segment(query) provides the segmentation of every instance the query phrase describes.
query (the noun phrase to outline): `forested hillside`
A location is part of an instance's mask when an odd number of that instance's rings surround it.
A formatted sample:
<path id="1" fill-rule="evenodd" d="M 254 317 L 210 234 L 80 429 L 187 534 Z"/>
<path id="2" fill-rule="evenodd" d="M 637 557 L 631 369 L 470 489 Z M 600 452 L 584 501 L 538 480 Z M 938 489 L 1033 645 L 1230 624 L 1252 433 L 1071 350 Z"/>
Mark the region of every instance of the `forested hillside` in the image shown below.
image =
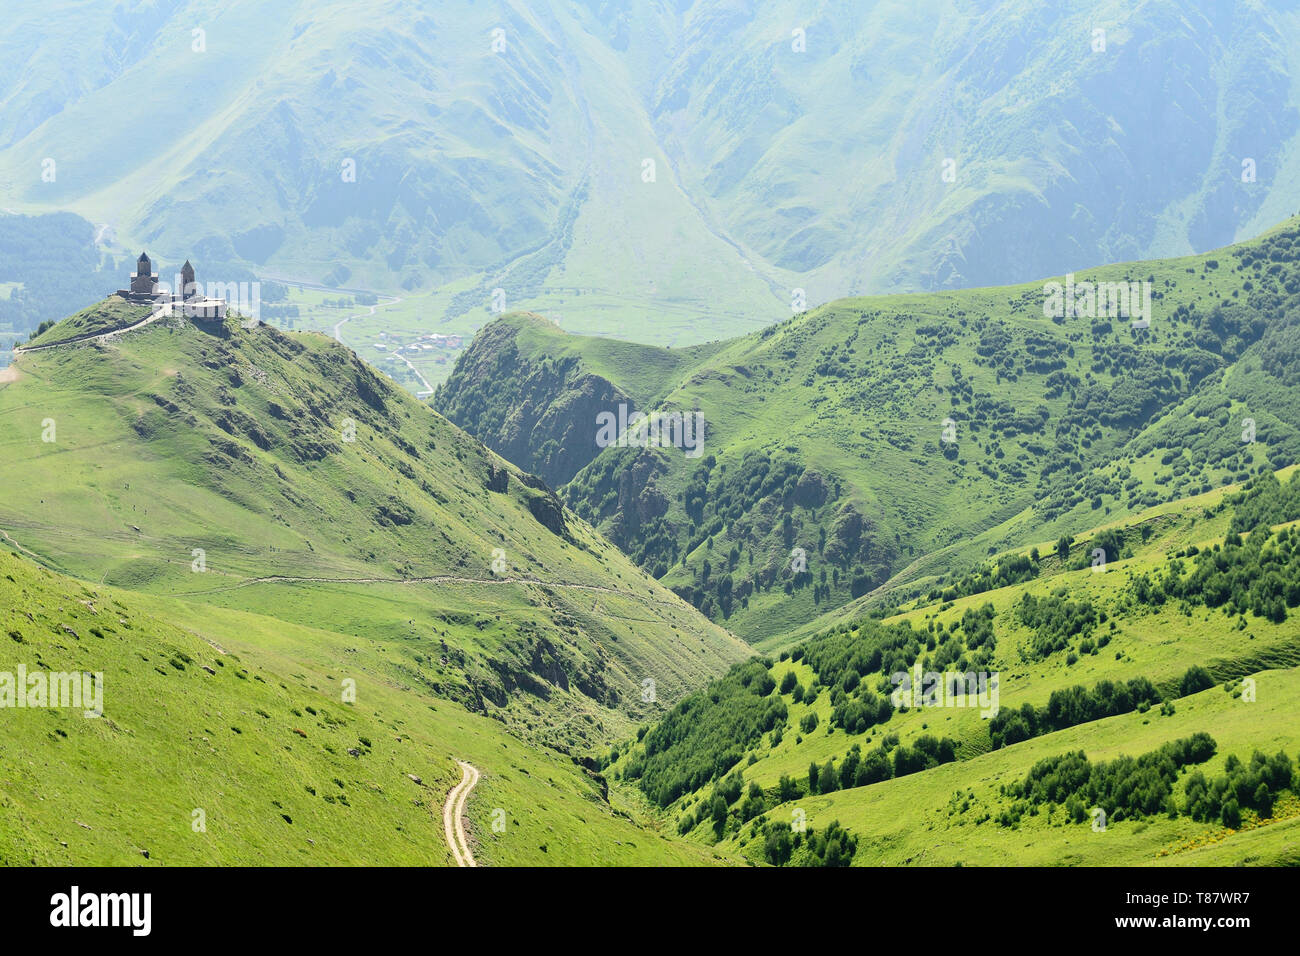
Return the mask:
<path id="1" fill-rule="evenodd" d="M 1097 268 L 1072 276 L 1074 283 L 1149 282 L 1152 305 L 1149 329 L 1081 300 L 1078 315 L 1044 315 L 1045 285 L 839 301 L 751 335 L 690 353 L 635 346 L 635 378 L 598 356 L 602 345 L 534 321 L 504 318 L 483 331 L 433 403 L 490 446 L 535 462 L 564 461 L 557 478 L 591 458 L 560 490 L 567 500 L 645 568 L 714 619 L 752 640 L 772 640 L 878 588 L 901 571 L 918 580 L 1022 542 L 1054 537 L 1300 460 L 1300 396 L 1290 367 L 1300 342 L 1300 224 L 1293 219 L 1260 239 L 1202 256 Z M 636 409 L 701 410 L 708 426 L 700 458 L 676 448 L 583 448 L 582 418 L 595 436 L 595 413 L 623 402 Z"/>
<path id="2" fill-rule="evenodd" d="M 1018 569 L 1016 584 L 977 572 L 888 614 L 833 628 L 774 658 L 745 662 L 607 755 L 610 773 L 676 815 L 680 832 L 705 844 L 721 843 L 776 866 L 960 861 L 1050 860 L 1055 852 L 1074 862 L 1215 862 L 1295 859 L 1287 841 L 1300 824 L 1300 734 L 1287 715 L 1300 693 L 1300 475 L 1291 469 L 1167 506 L 1061 544 L 1059 553 L 1001 554 L 993 567 Z M 1098 818 L 1106 839 L 1070 838 Z M 909 697 L 899 675 L 922 676 Z M 1108 557 L 1100 566 L 1091 557 L 1099 547 Z"/>

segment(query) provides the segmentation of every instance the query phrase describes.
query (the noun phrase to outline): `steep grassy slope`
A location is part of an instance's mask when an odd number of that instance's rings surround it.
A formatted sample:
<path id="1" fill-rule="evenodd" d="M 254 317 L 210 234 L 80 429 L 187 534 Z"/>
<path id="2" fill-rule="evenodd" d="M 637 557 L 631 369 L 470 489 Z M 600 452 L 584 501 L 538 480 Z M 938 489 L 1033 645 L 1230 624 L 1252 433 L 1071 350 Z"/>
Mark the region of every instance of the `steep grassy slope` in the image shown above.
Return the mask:
<path id="1" fill-rule="evenodd" d="M 484 773 L 468 807 L 472 844 L 480 864 L 698 864 L 718 861 L 713 852 L 666 839 L 605 802 L 603 781 L 551 750 L 533 747 L 502 733 L 500 724 L 439 697 L 412 674 L 402 655 L 384 642 L 75 581 L 37 567 L 26 559 L 0 549 L 0 671 L 101 673 L 103 717 L 88 720 L 79 709 L 0 709 L 0 863 L 7 865 L 451 865 L 442 830 L 441 804 L 459 773 L 454 759 L 468 759 Z M 356 696 L 344 701 L 348 679 Z"/>
<path id="2" fill-rule="evenodd" d="M 744 655 L 744 648 L 634 566 L 561 503 L 540 480 L 519 472 L 321 335 L 286 335 L 264 326 L 245 331 L 233 318 L 224 324 L 163 321 L 100 345 L 80 345 L 20 355 L 15 380 L 0 386 L 0 479 L 12 492 L 0 506 L 0 527 L 13 542 L 58 570 L 89 580 L 265 614 L 290 622 L 383 641 L 401 652 L 411 680 L 562 747 L 584 750 L 605 740 L 632 715 L 651 713 Z"/>
<path id="3" fill-rule="evenodd" d="M 1293 472 L 1255 479 L 1244 489 L 1220 489 L 1083 536 L 1067 554 L 1002 554 L 994 564 L 1021 574 L 1003 587 L 978 574 L 957 580 L 950 590 L 909 603 L 889 618 L 861 619 L 812 638 L 776 661 L 748 662 L 702 694 L 687 698 L 662 721 L 611 752 L 611 776 L 679 813 L 680 828 L 705 844 L 719 840 L 758 859 L 768 858 L 770 830 L 801 821 L 825 836 L 834 820 L 857 840 L 854 862 L 871 864 L 1036 863 L 1210 863 L 1294 861 L 1300 814 L 1300 772 L 1275 789 L 1266 806 L 1253 783 L 1239 798 L 1240 821 L 1217 808 L 1210 820 L 1189 811 L 1185 788 L 1198 769 L 1211 781 L 1232 769 L 1231 756 L 1249 765 L 1255 750 L 1296 761 L 1300 734 L 1291 715 L 1300 695 L 1300 483 Z M 1199 758 L 1172 776 L 1172 791 L 1152 794 L 1154 809 L 1132 810 L 1128 794 L 1147 793 L 1151 780 L 1138 774 L 1126 794 L 1036 803 L 1017 791 L 1038 762 L 1082 748 L 1093 764 L 1146 754 L 1203 731 L 1216 742 L 1213 759 Z M 996 694 L 919 700 L 893 699 L 896 673 L 974 673 L 997 678 Z M 1094 802 L 1105 810 L 1111 825 L 1097 834 L 1085 822 Z M 1097 547 L 1108 553 L 1104 565 L 1092 560 Z"/>
<path id="4" fill-rule="evenodd" d="M 31 338 L 25 345 L 33 347 L 47 346 L 126 328 L 148 317 L 151 311 L 150 306 L 131 303 L 113 296 L 57 322 L 50 322 L 48 328 Z"/>
<path id="5" fill-rule="evenodd" d="M 1300 225 L 1292 219 L 1260 239 L 1201 256 L 1096 268 L 1075 274 L 1073 282 L 1150 282 L 1150 329 L 1091 309 L 1079 316 L 1044 315 L 1048 292 L 1043 284 L 933 294 L 844 300 L 702 352 L 633 348 L 634 377 L 599 357 L 607 346 L 523 319 L 504 320 L 481 333 L 433 404 L 494 448 L 509 450 L 558 478 L 583 465 L 562 490 L 568 500 L 645 568 L 714 618 L 754 642 L 778 640 L 900 574 L 932 578 L 1018 544 L 1046 540 L 1300 459 L 1294 376 L 1288 370 L 1300 336 Z M 638 409 L 701 410 L 707 423 L 702 458 L 691 459 L 675 448 L 595 448 L 595 414 L 624 401 Z M 590 438 L 583 442 L 579 416 L 586 415 Z M 797 570 L 795 548 L 803 551 L 807 570 Z"/>
<path id="6" fill-rule="evenodd" d="M 1229 828 L 1219 821 L 1161 816 L 1108 822 L 1105 831 L 1093 831 L 1089 822 L 1071 821 L 1059 804 L 1005 826 L 996 819 L 1017 803 L 999 788 L 1020 784 L 1036 761 L 1081 749 L 1094 762 L 1150 753 L 1169 741 L 1208 731 L 1218 748 L 1215 758 L 1179 775 L 1173 791 L 1181 805 L 1188 777 L 1197 769 L 1208 777 L 1222 775 L 1231 756 L 1247 762 L 1257 750 L 1271 756 L 1282 750 L 1295 763 L 1300 749 L 1291 714 L 1300 701 L 1300 672 L 1293 668 L 1254 673 L 1258 702 L 1248 705 L 1218 686 L 1179 701 L 1176 712 L 1167 718 L 1135 713 L 1068 730 L 960 762 L 870 786 L 798 801 L 810 830 L 816 831 L 834 820 L 859 837 L 853 865 L 995 866 L 1016 865 L 1163 866 L 1293 866 L 1300 862 L 1300 797 L 1286 790 L 1268 818 L 1247 810 L 1240 825 Z M 749 836 L 722 843 L 722 850 L 746 848 L 755 859 L 763 859 L 762 841 Z M 771 810 L 768 820 L 790 822 L 792 806 Z"/>

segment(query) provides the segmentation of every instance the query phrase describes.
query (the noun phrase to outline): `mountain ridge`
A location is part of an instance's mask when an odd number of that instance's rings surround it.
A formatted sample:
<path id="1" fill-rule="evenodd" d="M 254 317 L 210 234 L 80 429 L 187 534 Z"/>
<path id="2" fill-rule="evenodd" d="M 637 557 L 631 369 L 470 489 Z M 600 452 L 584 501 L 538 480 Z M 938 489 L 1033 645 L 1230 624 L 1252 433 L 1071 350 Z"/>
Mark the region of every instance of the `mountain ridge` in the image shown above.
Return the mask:
<path id="1" fill-rule="evenodd" d="M 114 338 L 18 354 L 13 380 L 0 386 L 0 418 L 7 422 L 5 481 L 30 490 L 0 512 L 0 526 L 25 549 L 60 571 L 110 584 L 318 625 L 327 614 L 334 629 L 388 637 L 420 680 L 473 709 L 495 711 L 521 734 L 545 736 L 553 746 L 582 751 L 631 718 L 677 696 L 746 649 L 641 573 L 566 508 L 544 482 L 519 471 L 377 374 L 341 345 L 315 333 L 287 334 L 263 325 L 245 329 L 234 315 L 220 323 L 167 318 Z M 582 715 L 548 730 L 548 716 L 561 706 Z M 65 334 L 58 324 L 45 334 L 56 341 Z"/>
<path id="2" fill-rule="evenodd" d="M 1147 330 L 1124 318 L 1044 316 L 1048 283 L 836 301 L 767 328 L 693 352 L 620 344 L 621 368 L 636 368 L 635 380 L 601 356 L 611 346 L 528 319 L 502 319 L 479 334 L 432 403 L 488 443 L 558 480 L 568 501 L 657 577 L 750 641 L 767 642 L 877 588 L 909 564 L 961 542 L 951 557 L 959 567 L 1024 540 L 1041 540 L 1095 524 L 1095 512 L 1118 515 L 1298 459 L 1300 438 L 1290 413 L 1297 400 L 1279 364 L 1293 350 L 1300 308 L 1293 254 L 1300 226 L 1293 218 L 1251 241 L 1193 257 L 1080 270 L 1074 282 L 1146 284 L 1155 313 Z M 572 414 L 601 405 L 607 412 L 623 401 L 644 412 L 659 407 L 702 410 L 707 425 L 703 460 L 692 462 L 670 449 L 600 448 L 575 425 Z M 555 423 L 564 427 L 566 459 L 557 461 Z M 809 571 L 792 570 L 795 548 L 804 551 Z M 1254 424 L 1250 441 L 1242 440 L 1245 419 Z"/>

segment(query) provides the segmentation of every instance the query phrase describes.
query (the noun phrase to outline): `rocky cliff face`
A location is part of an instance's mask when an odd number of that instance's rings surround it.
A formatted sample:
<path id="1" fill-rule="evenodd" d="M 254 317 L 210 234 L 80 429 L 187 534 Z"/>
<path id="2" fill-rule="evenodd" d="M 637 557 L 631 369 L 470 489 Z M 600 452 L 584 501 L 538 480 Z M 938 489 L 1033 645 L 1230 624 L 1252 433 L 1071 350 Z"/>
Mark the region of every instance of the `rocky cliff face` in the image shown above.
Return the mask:
<path id="1" fill-rule="evenodd" d="M 596 418 L 599 411 L 616 411 L 621 402 L 633 410 L 635 403 L 614 384 L 581 367 L 578 358 L 547 358 L 536 362 L 521 353 L 515 340 L 518 328 L 504 321 L 485 327 L 462 356 L 450 378 L 438 391 L 433 404 L 448 418 L 474 435 L 507 460 L 544 479 L 552 487 L 562 487 L 601 451 L 596 442 Z"/>

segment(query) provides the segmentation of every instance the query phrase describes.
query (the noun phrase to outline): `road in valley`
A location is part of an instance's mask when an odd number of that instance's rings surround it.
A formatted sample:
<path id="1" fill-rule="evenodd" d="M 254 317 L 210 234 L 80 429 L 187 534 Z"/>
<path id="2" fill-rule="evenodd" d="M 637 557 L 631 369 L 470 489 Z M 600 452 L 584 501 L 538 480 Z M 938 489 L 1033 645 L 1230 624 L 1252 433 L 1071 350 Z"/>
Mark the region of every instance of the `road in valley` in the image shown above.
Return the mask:
<path id="1" fill-rule="evenodd" d="M 421 399 L 433 393 L 433 387 L 416 367 L 398 349 L 391 354 L 403 361 L 424 387 L 424 391 L 416 394 Z M 346 344 L 341 337 L 342 326 L 357 315 L 348 316 L 337 323 L 333 328 L 333 337 L 341 344 Z M 373 317 L 378 307 L 384 305 L 393 305 L 403 300 L 399 298 L 393 298 L 387 301 L 369 307 L 369 315 Z"/>

